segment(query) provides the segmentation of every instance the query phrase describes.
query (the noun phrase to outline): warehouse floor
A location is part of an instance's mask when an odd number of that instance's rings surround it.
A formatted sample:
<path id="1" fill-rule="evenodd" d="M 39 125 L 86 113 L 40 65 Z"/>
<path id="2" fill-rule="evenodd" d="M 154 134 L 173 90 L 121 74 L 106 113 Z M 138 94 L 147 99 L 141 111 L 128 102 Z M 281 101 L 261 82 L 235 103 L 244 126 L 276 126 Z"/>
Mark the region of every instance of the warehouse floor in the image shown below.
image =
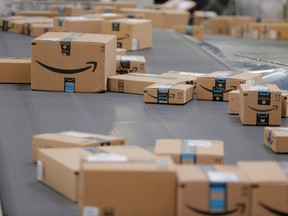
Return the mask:
<path id="1" fill-rule="evenodd" d="M 78 216 L 78 208 L 76 204 L 50 189 L 36 180 L 36 167 L 31 163 L 32 145 L 31 141 L 34 134 L 63 131 L 64 130 L 76 130 L 95 133 L 116 135 L 126 137 L 126 144 L 138 145 L 148 150 L 153 151 L 155 139 L 160 138 L 224 139 L 225 149 L 225 163 L 233 164 L 240 160 L 282 160 L 287 159 L 287 155 L 277 155 L 263 145 L 263 127 L 243 126 L 237 116 L 232 116 L 227 113 L 227 102 L 193 101 L 183 106 L 160 105 L 154 104 L 144 104 L 142 95 L 136 95 L 116 93 L 89 94 L 87 93 L 77 94 L 31 91 L 29 85 L 22 85 L 2 84 L 0 88 L 0 176 L 0 197 L 3 205 L 4 215 L 11 216 L 31 216 L 35 215 L 48 216 Z M 195 43 L 177 34 L 170 32 L 154 30 L 154 45 L 153 49 L 132 52 L 130 54 L 145 55 L 148 65 L 147 72 L 157 74 L 170 70 L 201 72 L 209 72 L 223 70 L 229 70 L 229 68 Z M 0 57 L 31 57 L 30 49 L 31 37 L 15 34 L 0 32 Z M 282 126 L 288 126 L 288 120 L 282 119 Z"/>

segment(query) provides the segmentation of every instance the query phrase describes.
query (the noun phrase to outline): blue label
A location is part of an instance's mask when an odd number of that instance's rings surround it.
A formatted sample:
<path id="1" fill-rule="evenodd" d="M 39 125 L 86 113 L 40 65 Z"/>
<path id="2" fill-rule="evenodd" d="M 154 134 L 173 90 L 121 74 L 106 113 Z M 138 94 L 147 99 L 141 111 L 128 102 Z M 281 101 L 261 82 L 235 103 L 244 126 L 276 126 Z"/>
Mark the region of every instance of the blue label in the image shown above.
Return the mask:
<path id="1" fill-rule="evenodd" d="M 214 183 L 210 183 L 210 198 L 209 203 L 210 207 L 210 211 L 225 211 L 226 207 L 226 184 L 224 183 L 216 183 L 212 182 Z"/>
<path id="2" fill-rule="evenodd" d="M 65 13 L 65 8 L 59 8 L 58 12 L 59 10 L 59 13 Z"/>
<path id="3" fill-rule="evenodd" d="M 196 158 L 195 154 L 182 154 L 180 160 L 181 160 L 180 162 L 181 164 L 184 163 L 182 164 L 189 163 L 194 163 L 196 159 Z"/>

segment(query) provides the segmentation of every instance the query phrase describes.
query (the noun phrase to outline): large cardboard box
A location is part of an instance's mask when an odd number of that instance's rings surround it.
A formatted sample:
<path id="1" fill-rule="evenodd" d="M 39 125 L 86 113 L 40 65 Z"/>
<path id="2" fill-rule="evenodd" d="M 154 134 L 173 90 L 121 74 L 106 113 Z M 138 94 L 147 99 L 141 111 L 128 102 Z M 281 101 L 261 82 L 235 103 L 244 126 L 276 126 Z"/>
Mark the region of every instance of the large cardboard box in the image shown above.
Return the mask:
<path id="1" fill-rule="evenodd" d="M 194 86 L 193 85 L 172 83 L 172 84 L 166 83 L 168 84 L 154 84 L 149 86 L 145 88 L 144 93 L 144 102 L 147 103 L 168 104 L 174 104 L 181 105 L 185 104 L 193 99 L 194 90 Z"/>
<path id="2" fill-rule="evenodd" d="M 174 31 L 191 36 L 192 36 L 199 40 L 203 40 L 204 38 L 204 30 L 203 26 L 198 26 L 192 25 L 194 26 L 186 25 L 177 25 L 173 27 Z"/>
<path id="3" fill-rule="evenodd" d="M 116 37 L 112 35 L 89 34 L 77 33 L 61 33 L 51 32 L 40 36 L 32 41 L 32 65 L 31 88 L 34 90 L 61 91 L 72 92 L 101 92 L 106 91 L 106 82 L 108 77 L 116 74 Z"/>
<path id="4" fill-rule="evenodd" d="M 237 166 L 211 165 L 202 166 L 190 165 L 177 166 L 178 190 L 178 203 L 177 207 L 178 211 L 178 216 L 185 216 L 222 215 L 245 216 L 250 216 L 250 198 L 251 188 L 249 181 L 244 172 L 240 170 Z M 262 214 L 254 214 L 258 216 Z"/>
<path id="5" fill-rule="evenodd" d="M 230 114 L 234 114 L 238 115 L 239 113 L 239 95 L 240 93 L 239 88 L 238 90 L 234 90 L 230 92 L 229 93 L 229 98 L 228 111 Z"/>
<path id="6" fill-rule="evenodd" d="M 59 133 L 50 133 L 34 135 L 32 143 L 32 161 L 35 162 L 38 160 L 38 153 L 39 149 L 48 148 L 65 148 L 86 147 L 104 146 L 121 145 L 125 145 L 125 139 L 121 137 L 110 136 L 104 135 L 94 134 L 76 131 L 64 131 Z"/>
<path id="7" fill-rule="evenodd" d="M 249 178 L 251 183 L 252 192 L 251 203 L 251 211 L 250 215 L 256 216 L 261 215 L 265 216 L 286 215 L 288 214 L 288 199 L 287 195 L 288 187 L 288 162 L 284 162 L 266 161 L 245 161 L 237 163 L 239 166 L 245 173 Z"/>
<path id="8" fill-rule="evenodd" d="M 218 16 L 216 12 L 212 11 L 194 11 L 193 15 L 194 17 L 193 24 L 196 25 L 200 25 L 204 24 L 204 22 L 210 19 Z"/>
<path id="9" fill-rule="evenodd" d="M 0 58 L 0 83 L 31 83 L 31 59 L 13 58 Z"/>
<path id="10" fill-rule="evenodd" d="M 117 55 L 116 58 L 116 70 L 117 74 L 137 73 L 145 73 L 146 71 L 146 61 L 144 56 L 128 55 Z"/>
<path id="11" fill-rule="evenodd" d="M 73 148 L 65 149 L 67 148 L 40 149 L 37 164 L 37 174 L 38 180 L 62 194 L 71 200 L 77 202 L 79 198 L 79 176 L 81 161 L 88 156 L 92 156 L 96 154 L 107 154 L 107 153 L 124 155 L 131 159 L 137 159 L 142 158 L 147 160 L 150 159 L 154 159 L 155 155 L 139 147 L 135 146 L 112 146 L 108 147 L 95 147 Z"/>
<path id="12" fill-rule="evenodd" d="M 121 216 L 148 216 L 157 216 L 161 215 L 170 216 L 174 216 L 176 212 L 176 179 L 175 166 L 170 158 L 144 159 L 135 159 L 130 161 L 128 157 L 118 156 L 112 157 L 93 157 L 87 158 L 82 164 L 80 174 L 81 178 L 80 185 L 80 207 L 82 216 L 98 214 L 100 216 L 108 215 Z"/>
<path id="13" fill-rule="evenodd" d="M 281 115 L 282 97 L 281 92 L 277 86 L 273 84 L 260 85 L 256 85 L 240 84 L 239 107 L 239 115 L 241 120 L 244 125 L 257 125 L 261 126 L 276 125 L 281 125 Z"/>
<path id="14" fill-rule="evenodd" d="M 228 76 L 220 74 L 214 73 L 216 74 L 209 74 L 206 76 L 202 76 L 197 78 L 197 99 L 203 100 L 224 101 L 228 101 L 229 99 L 229 93 L 233 90 L 239 89 L 240 84 L 249 83 L 253 83 L 258 84 L 262 83 L 262 78 L 261 74 L 258 74 L 245 72 L 243 73 L 237 74 L 232 76 Z"/>
<path id="15" fill-rule="evenodd" d="M 11 26 L 9 30 L 8 30 L 9 32 L 18 33 L 24 33 L 25 29 L 25 25 L 27 24 L 36 23 L 47 23 L 51 24 L 53 23 L 53 19 L 44 17 L 28 17 L 24 19 L 21 19 L 11 20 L 10 23 Z"/>
<path id="16" fill-rule="evenodd" d="M 274 152 L 279 153 L 288 153 L 288 128 L 286 127 L 265 127 L 264 130 L 264 144 L 273 150 Z"/>
<path id="17" fill-rule="evenodd" d="M 67 16 L 68 17 L 55 17 L 54 20 L 54 28 L 56 32 L 72 32 L 91 33 L 101 33 L 102 31 L 102 22 L 105 20 L 101 18 L 89 18 L 82 16 L 71 17 Z"/>
<path id="18" fill-rule="evenodd" d="M 52 23 L 26 23 L 24 26 L 24 34 L 29 35 L 27 36 L 39 37 L 39 36 L 48 32 L 53 32 L 54 30 L 54 24 Z"/>
<path id="19" fill-rule="evenodd" d="M 170 156 L 176 164 L 224 164 L 224 145 L 223 141 L 217 140 L 204 140 L 182 139 L 184 140 L 178 139 L 157 139 L 155 145 L 154 154 L 161 156 Z"/>
<path id="20" fill-rule="evenodd" d="M 190 81 L 188 80 L 171 77 L 164 77 L 159 75 L 151 74 L 133 73 L 129 73 L 131 74 L 127 74 L 112 76 L 108 78 L 108 91 L 115 92 L 127 93 L 138 94 L 144 94 L 144 89 L 149 86 L 156 83 L 162 83 L 166 84 L 170 83 L 185 83 Z"/>
<path id="21" fill-rule="evenodd" d="M 152 48 L 152 27 L 151 22 L 150 20 L 138 19 L 119 19 L 117 20 L 113 20 L 105 21 L 103 24 L 102 29 L 102 33 L 107 34 L 112 34 L 117 35 L 117 48 L 124 48 L 128 50 L 136 50 L 148 48 Z"/>

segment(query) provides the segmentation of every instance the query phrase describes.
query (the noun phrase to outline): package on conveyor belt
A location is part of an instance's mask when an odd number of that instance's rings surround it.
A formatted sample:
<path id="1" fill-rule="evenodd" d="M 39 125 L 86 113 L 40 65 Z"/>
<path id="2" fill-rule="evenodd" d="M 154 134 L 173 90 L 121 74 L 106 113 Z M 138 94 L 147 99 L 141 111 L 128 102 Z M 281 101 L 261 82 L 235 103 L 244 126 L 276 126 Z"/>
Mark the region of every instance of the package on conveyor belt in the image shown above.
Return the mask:
<path id="1" fill-rule="evenodd" d="M 132 159 L 135 158 L 154 159 L 155 155 L 137 146 L 120 146 L 98 147 L 91 147 L 76 148 L 59 148 L 39 149 L 39 156 L 37 162 L 37 176 L 38 180 L 52 188 L 59 193 L 63 195 L 73 201 L 78 202 L 79 198 L 79 174 L 80 170 L 81 162 L 84 158 L 98 154 L 120 154 L 128 157 Z"/>
<path id="2" fill-rule="evenodd" d="M 239 88 L 238 90 L 234 90 L 230 92 L 229 93 L 228 109 L 228 113 L 230 114 L 234 114 L 238 115 L 239 113 L 239 95 L 240 93 Z"/>
<path id="3" fill-rule="evenodd" d="M 230 24 L 234 18 L 234 16 L 216 16 L 218 17 L 214 17 L 210 19 L 209 19 L 205 25 L 205 33 L 211 34 L 214 35 L 230 35 Z"/>
<path id="4" fill-rule="evenodd" d="M 11 28 L 11 21 L 18 20 L 22 20 L 26 18 L 27 17 L 19 16 L 10 16 L 6 17 L 0 17 L 0 29 L 3 31 L 9 31 Z"/>
<path id="5" fill-rule="evenodd" d="M 279 23 L 269 23 L 271 24 L 267 24 L 266 28 L 267 32 L 266 34 L 266 38 L 270 40 L 288 40 L 288 24 Z"/>
<path id="6" fill-rule="evenodd" d="M 0 83 L 31 83 L 31 59 L 29 58 L 0 58 Z"/>
<path id="7" fill-rule="evenodd" d="M 249 180 L 243 171 L 238 166 L 218 165 L 182 165 L 177 167 L 178 191 L 178 195 L 177 216 L 186 216 L 221 215 L 250 216 L 250 208 L 251 186 Z M 262 214 L 254 214 L 258 216 Z"/>
<path id="8" fill-rule="evenodd" d="M 31 84 L 31 88 L 34 90 L 59 91 L 70 92 L 101 92 L 106 91 L 106 87 L 107 77 L 111 76 L 116 74 L 116 36 L 112 35 L 93 34 L 49 32 L 36 38 L 32 42 L 32 61 Z"/>
<path id="9" fill-rule="evenodd" d="M 201 100 L 222 101 L 228 101 L 229 99 L 229 92 L 233 90 L 239 89 L 240 84 L 246 83 L 253 84 L 258 84 L 262 83 L 262 75 L 260 74 L 244 72 L 245 73 L 240 73 L 235 75 L 229 76 L 221 74 L 213 73 L 206 76 L 202 76 L 197 78 L 197 99 Z"/>
<path id="10" fill-rule="evenodd" d="M 38 37 L 48 32 L 53 32 L 54 30 L 54 24 L 52 23 L 26 23 L 24 26 L 24 34 L 28 35 L 29 36 Z"/>
<path id="11" fill-rule="evenodd" d="M 174 31 L 191 36 L 192 36 L 199 40 L 203 40 L 204 38 L 204 30 L 203 26 L 196 26 L 192 25 L 194 26 L 188 25 L 177 25 L 173 27 Z"/>
<path id="12" fill-rule="evenodd" d="M 273 84 L 260 85 L 256 85 L 240 84 L 239 107 L 239 114 L 242 124 L 247 125 L 269 126 L 270 125 L 281 125 L 281 117 L 282 97 L 281 92 L 277 85 Z"/>
<path id="13" fill-rule="evenodd" d="M 247 34 L 249 29 L 249 24 L 257 22 L 255 21 L 257 20 L 253 17 L 247 16 L 235 16 L 230 23 L 230 34 L 235 37 L 242 38 L 246 37 Z"/>
<path id="14" fill-rule="evenodd" d="M 219 140 L 210 140 L 188 139 L 157 139 L 155 145 L 154 153 L 159 156 L 170 156 L 173 160 L 175 164 L 224 164 L 224 145 L 223 141 Z"/>
<path id="15" fill-rule="evenodd" d="M 159 83 L 148 86 L 144 90 L 144 102 L 147 103 L 168 104 L 182 105 L 185 104 L 193 99 L 194 90 L 194 86 L 190 84 L 174 83 Z"/>
<path id="16" fill-rule="evenodd" d="M 82 216 L 91 215 L 103 215 L 148 216 L 157 216 L 161 215 L 170 216 L 175 216 L 176 210 L 176 179 L 175 166 L 169 157 L 164 157 L 153 159 L 149 158 L 137 158 L 137 153 L 133 159 L 120 154 L 116 155 L 112 155 L 88 157 L 82 162 L 80 174 L 80 208 Z"/>
<path id="17" fill-rule="evenodd" d="M 101 18 L 90 18 L 82 16 L 68 16 L 64 17 L 60 16 L 62 17 L 55 17 L 54 20 L 54 30 L 57 32 L 72 32 L 91 33 L 101 33 L 102 26 L 102 22 L 105 20 Z"/>
<path id="18" fill-rule="evenodd" d="M 249 24 L 249 33 L 250 39 L 259 39 L 257 40 L 261 39 L 265 39 L 266 37 L 266 32 L 267 32 L 266 28 L 267 24 L 263 23 L 253 23 Z"/>
<path id="19" fill-rule="evenodd" d="M 126 55 L 127 51 L 126 49 L 121 48 L 117 48 L 116 50 L 116 54 L 119 55 Z"/>
<path id="20" fill-rule="evenodd" d="M 39 16 L 52 18 L 60 15 L 59 14 L 57 11 L 41 11 L 43 10 L 37 11 L 28 11 L 24 10 L 22 11 L 18 11 L 15 13 L 17 17 L 18 16 L 35 17 L 41 17 Z"/>
<path id="21" fill-rule="evenodd" d="M 116 58 L 116 74 L 138 73 L 145 73 L 146 71 L 146 61 L 144 56 L 128 55 L 117 55 Z"/>
<path id="22" fill-rule="evenodd" d="M 183 83 L 190 82 L 190 80 L 188 79 L 182 79 L 171 77 L 164 77 L 159 75 L 153 74 L 133 73 L 129 73 L 131 74 L 124 74 L 120 75 L 112 76 L 108 78 L 108 91 L 115 92 L 125 93 L 140 94 L 144 94 L 144 89 L 149 86 L 156 83 L 165 83 L 163 84 L 172 83 Z"/>
<path id="23" fill-rule="evenodd" d="M 264 144 L 273 150 L 274 152 L 279 153 L 288 153 L 288 127 L 264 127 Z"/>
<path id="24" fill-rule="evenodd" d="M 86 147 L 104 146 L 125 145 L 125 139 L 121 137 L 111 136 L 96 134 L 82 132 L 76 131 L 65 131 L 57 133 L 49 133 L 34 135 L 32 143 L 32 160 L 34 163 L 38 161 L 39 149 L 48 148 L 65 148 Z"/>
<path id="25" fill-rule="evenodd" d="M 200 25 L 205 24 L 203 23 L 210 19 L 218 16 L 216 12 L 212 11 L 194 11 L 193 16 L 193 25 Z"/>
<path id="26" fill-rule="evenodd" d="M 265 216 L 286 215 L 288 214 L 288 198 L 287 194 L 288 188 L 288 162 L 264 161 L 238 161 L 238 166 L 243 170 L 250 180 L 251 184 L 252 193 L 251 200 L 251 210 L 250 215 L 256 216 L 265 215 Z"/>
<path id="27" fill-rule="evenodd" d="M 50 9 L 51 11 L 59 14 L 59 16 L 77 16 L 81 15 L 84 11 L 85 12 L 81 7 L 77 6 L 54 6 L 50 7 Z"/>
<path id="28" fill-rule="evenodd" d="M 124 48 L 128 50 L 138 50 L 148 48 L 152 48 L 152 25 L 150 20 L 138 19 L 118 19 L 116 20 L 109 20 L 104 22 L 102 28 L 102 33 L 107 34 L 113 34 L 117 36 L 117 48 Z"/>

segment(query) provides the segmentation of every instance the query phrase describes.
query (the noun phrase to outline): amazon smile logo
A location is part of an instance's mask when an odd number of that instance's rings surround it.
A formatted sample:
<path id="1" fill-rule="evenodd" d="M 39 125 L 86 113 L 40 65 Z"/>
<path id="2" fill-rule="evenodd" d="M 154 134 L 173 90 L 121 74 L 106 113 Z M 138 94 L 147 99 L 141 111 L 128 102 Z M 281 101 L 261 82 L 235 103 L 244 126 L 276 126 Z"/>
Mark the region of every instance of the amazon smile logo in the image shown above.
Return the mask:
<path id="1" fill-rule="evenodd" d="M 117 37 L 117 40 L 120 40 L 129 39 L 129 34 L 126 34 L 122 37 Z"/>
<path id="2" fill-rule="evenodd" d="M 271 213 L 272 213 L 278 216 L 288 216 L 288 212 L 283 212 L 268 206 L 267 205 L 260 202 L 259 205 Z"/>
<path id="3" fill-rule="evenodd" d="M 70 69 L 62 69 L 53 67 L 45 64 L 38 61 L 36 61 L 37 63 L 46 69 L 56 73 L 65 74 L 74 74 L 83 72 L 87 70 L 92 69 L 92 73 L 93 72 L 96 70 L 97 66 L 97 62 L 93 61 L 86 62 L 87 65 L 90 65 L 82 68 Z"/>
<path id="4" fill-rule="evenodd" d="M 278 106 L 276 105 L 274 106 L 272 106 L 274 107 L 269 109 L 263 110 L 258 109 L 248 106 L 251 110 L 252 110 L 256 112 L 270 112 L 274 110 L 277 111 L 278 110 Z"/>
<path id="5" fill-rule="evenodd" d="M 221 91 L 221 93 L 226 93 L 231 91 L 236 90 L 236 86 L 231 86 L 231 88 L 226 90 L 222 90 L 212 89 L 212 90 L 205 87 L 201 85 L 200 85 L 203 89 L 209 92 L 214 93 L 216 92 L 214 91 Z"/>
<path id="6" fill-rule="evenodd" d="M 240 204 L 236 204 L 236 208 L 231 210 L 218 212 L 202 211 L 204 210 L 197 209 L 193 207 L 188 204 L 186 204 L 186 207 L 192 211 L 202 215 L 211 216 L 224 216 L 233 214 L 237 212 L 244 213 L 245 209 L 245 204 L 239 203 Z"/>
<path id="7" fill-rule="evenodd" d="M 117 70 L 117 73 L 124 74 L 130 73 L 134 73 L 137 72 L 137 67 L 133 67 L 129 69 Z"/>

